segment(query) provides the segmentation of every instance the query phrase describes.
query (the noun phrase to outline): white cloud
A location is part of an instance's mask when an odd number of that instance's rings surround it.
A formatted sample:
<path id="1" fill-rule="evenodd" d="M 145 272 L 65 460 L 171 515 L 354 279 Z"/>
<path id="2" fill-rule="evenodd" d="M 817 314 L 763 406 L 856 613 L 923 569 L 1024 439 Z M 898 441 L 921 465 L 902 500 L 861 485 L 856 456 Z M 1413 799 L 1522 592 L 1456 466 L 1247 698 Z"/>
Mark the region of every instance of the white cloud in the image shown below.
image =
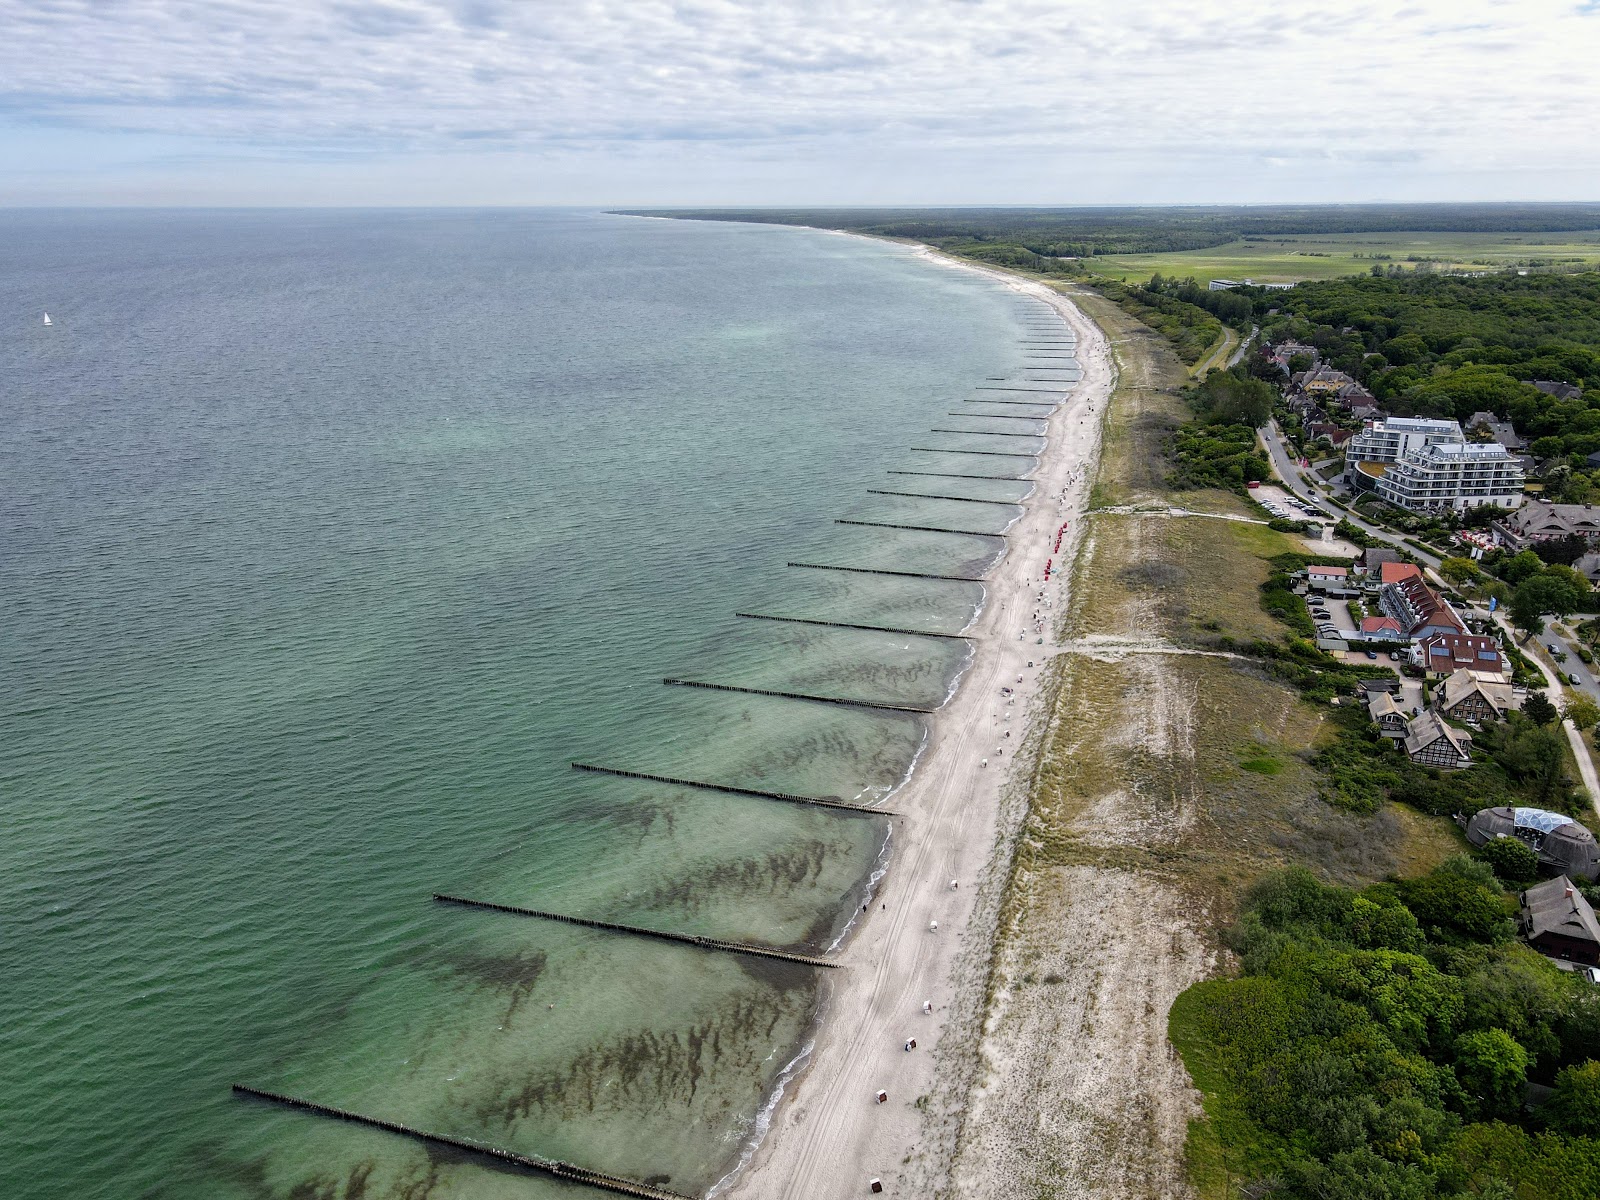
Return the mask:
<path id="1" fill-rule="evenodd" d="M 415 181 L 414 163 L 474 160 L 460 173 L 495 202 L 623 198 L 745 201 L 1038 201 L 1251 198 L 1249 170 L 1271 189 L 1296 168 L 1324 171 L 1330 198 L 1453 194 L 1431 182 L 1506 197 L 1600 194 L 1600 158 L 1591 114 L 1599 108 L 1600 17 L 1567 0 L 1426 0 L 1397 12 L 1376 2 L 1296 14 L 1279 3 L 1145 0 L 858 2 L 595 0 L 551 4 L 484 0 L 31 0 L 0 0 L 0 119 L 13 129 L 46 127 L 161 146 L 143 172 L 120 176 L 128 188 L 194 185 L 204 164 L 275 159 L 314 191 L 319 176 L 346 201 L 363 178 Z M 114 181 L 64 183 L 60 170 L 15 155 L 0 171 L 0 197 L 25 199 Z M 877 164 L 895 162 L 901 195 L 883 196 Z M 181 170 L 166 157 L 175 138 L 192 146 Z M 631 186 L 637 172 L 653 169 L 662 186 Z M 1145 194 L 1104 194 L 1112 178 Z M 754 179 L 780 190 L 746 195 Z"/>

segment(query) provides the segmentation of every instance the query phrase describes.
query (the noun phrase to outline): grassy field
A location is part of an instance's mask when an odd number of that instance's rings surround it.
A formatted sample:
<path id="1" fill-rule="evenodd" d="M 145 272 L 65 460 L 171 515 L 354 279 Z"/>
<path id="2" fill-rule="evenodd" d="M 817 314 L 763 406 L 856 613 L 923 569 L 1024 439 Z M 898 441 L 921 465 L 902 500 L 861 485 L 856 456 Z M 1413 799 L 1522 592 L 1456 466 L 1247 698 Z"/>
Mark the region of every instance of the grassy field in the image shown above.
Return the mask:
<path id="1" fill-rule="evenodd" d="M 1260 282 L 1296 282 L 1367 273 L 1376 262 L 1387 268 L 1392 262 L 1411 270 L 1417 265 L 1411 258 L 1431 260 L 1437 269 L 1481 270 L 1549 263 L 1580 263 L 1600 266 L 1600 231 L 1569 233 L 1483 234 L 1412 232 L 1286 236 L 1238 242 L 1199 251 L 1097 258 L 1088 263 L 1095 272 L 1119 280 L 1147 280 L 1153 273 L 1176 277 L 1250 279 Z"/>

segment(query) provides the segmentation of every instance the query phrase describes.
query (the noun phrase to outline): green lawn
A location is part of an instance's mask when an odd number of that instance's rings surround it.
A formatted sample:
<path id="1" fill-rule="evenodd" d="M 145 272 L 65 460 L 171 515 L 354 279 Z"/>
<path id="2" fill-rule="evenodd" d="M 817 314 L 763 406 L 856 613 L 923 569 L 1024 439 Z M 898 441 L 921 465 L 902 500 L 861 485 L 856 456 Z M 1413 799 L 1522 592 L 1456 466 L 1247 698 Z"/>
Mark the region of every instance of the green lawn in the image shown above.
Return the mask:
<path id="1" fill-rule="evenodd" d="M 1391 261 L 1409 269 L 1408 255 L 1437 260 L 1436 268 L 1460 270 L 1491 269 L 1545 262 L 1580 261 L 1592 265 L 1600 264 L 1600 231 L 1569 233 L 1485 234 L 1414 232 L 1305 235 L 1236 242 L 1204 250 L 1162 254 L 1110 256 L 1088 260 L 1092 271 L 1120 280 L 1145 280 L 1155 273 L 1175 277 L 1250 279 L 1260 282 L 1294 282 L 1368 273 L 1375 261 L 1386 267 Z"/>

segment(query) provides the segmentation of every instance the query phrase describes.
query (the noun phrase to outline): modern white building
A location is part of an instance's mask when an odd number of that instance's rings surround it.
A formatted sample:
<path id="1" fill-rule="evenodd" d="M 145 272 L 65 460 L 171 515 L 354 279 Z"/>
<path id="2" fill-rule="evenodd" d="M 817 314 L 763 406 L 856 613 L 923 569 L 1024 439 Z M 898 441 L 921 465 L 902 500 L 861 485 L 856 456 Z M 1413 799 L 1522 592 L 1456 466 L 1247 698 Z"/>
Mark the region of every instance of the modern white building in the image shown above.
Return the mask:
<path id="1" fill-rule="evenodd" d="M 1469 443 L 1457 421 L 1419 418 L 1390 418 L 1368 422 L 1346 445 L 1346 480 L 1354 489 L 1375 491 L 1387 502 L 1412 511 L 1443 508 L 1462 509 L 1488 503 L 1513 509 L 1523 502 L 1524 467 L 1501 443 Z"/>
<path id="2" fill-rule="evenodd" d="M 1452 420 L 1395 417 L 1365 422 L 1362 430 L 1346 444 L 1346 462 L 1351 465 L 1360 462 L 1395 463 L 1411 452 L 1431 443 L 1461 444 L 1467 441 L 1459 423 Z"/>
<path id="3" fill-rule="evenodd" d="M 1523 501 L 1524 470 L 1520 462 L 1498 443 L 1434 443 L 1425 444 L 1388 468 L 1376 481 L 1376 493 L 1391 505 L 1414 511 L 1442 508 L 1462 509 L 1488 504 L 1507 509 L 1517 508 Z"/>

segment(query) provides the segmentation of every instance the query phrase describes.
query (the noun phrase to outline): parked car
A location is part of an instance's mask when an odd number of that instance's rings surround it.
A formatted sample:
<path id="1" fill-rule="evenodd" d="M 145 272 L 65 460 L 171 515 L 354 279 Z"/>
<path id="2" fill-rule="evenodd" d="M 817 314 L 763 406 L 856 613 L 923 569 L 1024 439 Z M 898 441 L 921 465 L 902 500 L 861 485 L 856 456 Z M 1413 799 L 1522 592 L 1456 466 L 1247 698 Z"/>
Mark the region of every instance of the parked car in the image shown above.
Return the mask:
<path id="1" fill-rule="evenodd" d="M 1580 966 L 1576 973 L 1588 982 L 1592 984 L 1600 985 L 1600 967 L 1588 966 Z"/>
<path id="2" fill-rule="evenodd" d="M 1578 685 L 1582 682 L 1579 676 L 1576 673 L 1568 672 L 1568 681 L 1574 685 Z"/>
<path id="3" fill-rule="evenodd" d="M 1378 657 L 1377 652 L 1372 650 L 1366 650 L 1366 657 L 1370 660 L 1376 661 Z"/>
<path id="4" fill-rule="evenodd" d="M 1260 487 L 1260 481 L 1250 481 L 1246 483 L 1248 489 L 1256 489 Z"/>

